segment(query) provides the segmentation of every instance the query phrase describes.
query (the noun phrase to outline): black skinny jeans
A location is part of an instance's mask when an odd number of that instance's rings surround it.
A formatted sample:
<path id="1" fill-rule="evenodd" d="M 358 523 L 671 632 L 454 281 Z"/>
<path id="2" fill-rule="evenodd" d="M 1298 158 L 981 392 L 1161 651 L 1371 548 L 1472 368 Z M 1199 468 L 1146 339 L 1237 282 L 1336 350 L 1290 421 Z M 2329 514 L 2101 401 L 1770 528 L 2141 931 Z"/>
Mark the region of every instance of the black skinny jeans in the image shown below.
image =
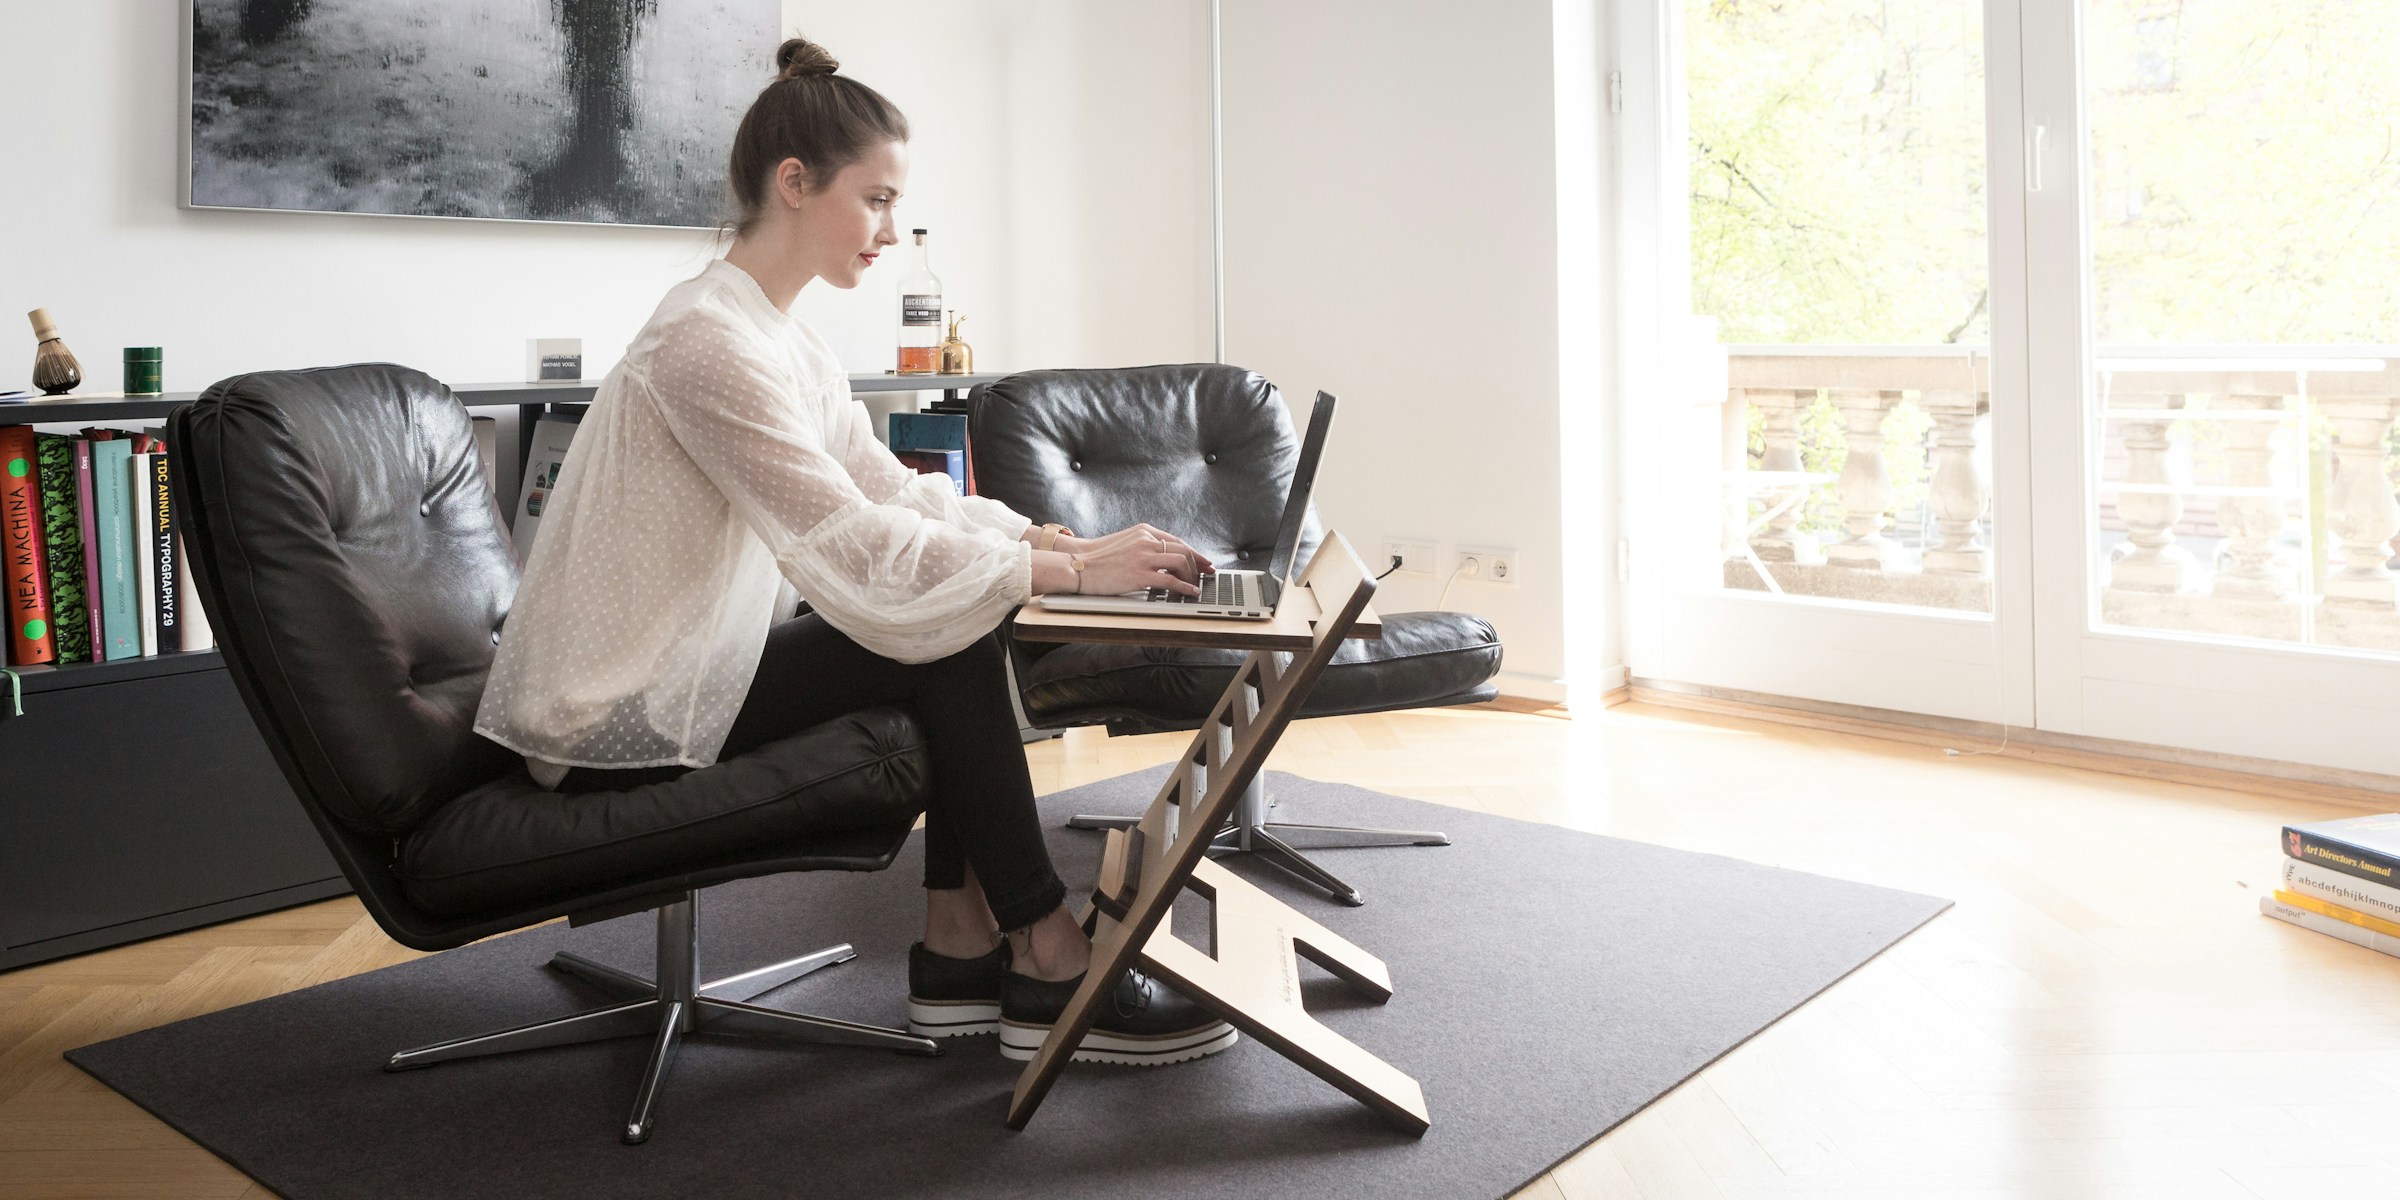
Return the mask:
<path id="1" fill-rule="evenodd" d="M 1007 684 L 1003 648 L 996 632 L 945 658 L 922 664 L 903 664 L 866 650 L 812 612 L 771 627 L 754 679 L 719 755 L 727 759 L 853 711 L 883 705 L 903 706 L 915 716 L 925 736 L 932 764 L 932 795 L 925 822 L 925 888 L 962 888 L 970 864 L 1001 929 L 1025 928 L 1060 905 L 1066 892 L 1049 859 Z M 683 772 L 681 768 L 618 770 L 572 769 L 561 784 L 563 792 L 620 790 Z"/>

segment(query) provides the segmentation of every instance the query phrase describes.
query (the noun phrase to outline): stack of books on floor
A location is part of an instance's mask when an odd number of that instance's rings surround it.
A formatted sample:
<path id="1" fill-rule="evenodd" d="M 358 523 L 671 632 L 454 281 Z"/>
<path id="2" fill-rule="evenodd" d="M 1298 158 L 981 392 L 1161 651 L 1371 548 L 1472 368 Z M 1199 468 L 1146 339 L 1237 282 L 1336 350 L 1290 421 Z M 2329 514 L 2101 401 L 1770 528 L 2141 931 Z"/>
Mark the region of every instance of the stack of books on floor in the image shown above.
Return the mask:
<path id="1" fill-rule="evenodd" d="M 169 465 L 163 442 L 149 432 L 95 428 L 73 435 L 38 433 L 29 425 L 0 426 L 0 613 L 7 621 L 5 666 L 24 667 L 98 662 L 214 647 L 214 640 L 183 562 L 182 544 L 169 492 Z"/>
<path id="2" fill-rule="evenodd" d="M 2280 885 L 2270 896 L 2261 897 L 2261 911 L 2268 916 L 2400 958 L 2400 814 L 2383 814 L 2284 827 Z"/>

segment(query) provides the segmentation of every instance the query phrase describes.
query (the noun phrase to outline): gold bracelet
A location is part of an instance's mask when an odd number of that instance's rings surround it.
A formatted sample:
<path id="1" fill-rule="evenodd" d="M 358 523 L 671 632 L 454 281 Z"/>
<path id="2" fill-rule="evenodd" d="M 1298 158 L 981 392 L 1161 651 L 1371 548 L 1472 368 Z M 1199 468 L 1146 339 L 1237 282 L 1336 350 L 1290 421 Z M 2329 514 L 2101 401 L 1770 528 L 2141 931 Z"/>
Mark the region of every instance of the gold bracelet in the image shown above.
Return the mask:
<path id="1" fill-rule="evenodd" d="M 1080 554 L 1069 554 L 1069 566 L 1075 572 L 1074 588 L 1075 594 L 1083 594 L 1082 582 L 1085 569 L 1085 565 Z"/>

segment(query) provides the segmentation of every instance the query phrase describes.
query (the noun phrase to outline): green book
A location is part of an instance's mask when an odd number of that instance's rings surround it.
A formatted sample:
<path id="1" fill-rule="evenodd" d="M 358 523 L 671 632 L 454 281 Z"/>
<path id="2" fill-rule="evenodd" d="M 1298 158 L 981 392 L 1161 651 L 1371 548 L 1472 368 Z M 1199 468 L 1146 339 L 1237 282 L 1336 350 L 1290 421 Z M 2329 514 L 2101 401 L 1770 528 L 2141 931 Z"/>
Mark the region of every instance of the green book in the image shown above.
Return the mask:
<path id="1" fill-rule="evenodd" d="M 45 531 L 56 662 L 65 664 L 93 661 L 87 601 L 83 585 L 83 553 L 77 497 L 75 439 L 67 435 L 37 434 L 37 456 L 43 525 Z"/>
<path id="2" fill-rule="evenodd" d="M 118 437 L 92 443 L 95 504 L 95 535 L 99 544 L 99 565 L 104 646 L 98 656 L 104 662 L 141 656 L 140 611 L 134 554 L 135 516 L 131 494 L 130 463 L 132 443 L 129 437 Z"/>

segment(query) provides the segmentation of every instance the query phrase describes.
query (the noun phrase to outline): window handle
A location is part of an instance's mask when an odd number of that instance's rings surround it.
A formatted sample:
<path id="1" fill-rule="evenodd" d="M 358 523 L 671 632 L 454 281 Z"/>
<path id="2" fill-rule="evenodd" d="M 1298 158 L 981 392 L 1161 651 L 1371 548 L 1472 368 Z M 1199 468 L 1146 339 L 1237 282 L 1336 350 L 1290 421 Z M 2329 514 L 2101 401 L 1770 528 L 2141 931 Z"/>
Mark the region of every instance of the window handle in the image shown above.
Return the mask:
<path id="1" fill-rule="evenodd" d="M 2027 192 L 2039 192 L 2043 190 L 2043 165 L 2047 136 L 2047 125 L 2036 124 L 2030 127 L 2027 143 L 2026 186 Z"/>

